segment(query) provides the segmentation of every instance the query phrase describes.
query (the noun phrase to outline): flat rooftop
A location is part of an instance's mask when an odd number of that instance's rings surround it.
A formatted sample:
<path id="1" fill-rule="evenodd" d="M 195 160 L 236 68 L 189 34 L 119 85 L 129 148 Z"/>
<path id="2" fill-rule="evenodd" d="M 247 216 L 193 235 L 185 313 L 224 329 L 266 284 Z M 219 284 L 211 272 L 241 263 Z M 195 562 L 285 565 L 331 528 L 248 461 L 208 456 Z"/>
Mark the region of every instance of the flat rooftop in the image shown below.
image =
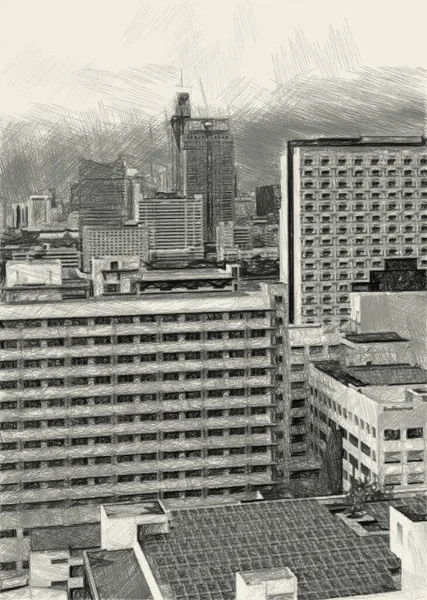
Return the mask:
<path id="1" fill-rule="evenodd" d="M 105 511 L 108 517 L 116 517 L 118 518 L 132 516 L 140 516 L 148 514 L 158 514 L 156 515 L 166 514 L 164 509 L 160 501 L 152 500 L 154 501 L 139 503 L 121 503 L 104 505 Z"/>
<path id="2" fill-rule="evenodd" d="M 124 549 L 126 550 L 109 551 L 103 550 L 87 552 L 87 556 L 89 576 L 97 590 L 99 600 L 147 600 L 152 598 L 150 590 L 138 562 L 132 549 Z"/>
<path id="3" fill-rule="evenodd" d="M 347 366 L 335 361 L 320 361 L 315 363 L 315 367 L 320 371 L 332 377 L 341 383 L 347 386 L 352 385 L 357 387 L 374 386 L 394 386 L 427 383 L 427 371 L 419 367 L 408 364 L 369 365 L 357 366 Z"/>
<path id="4" fill-rule="evenodd" d="M 87 523 L 65 526 L 56 526 L 32 529 L 30 535 L 30 543 L 32 551 L 40 551 L 72 549 L 80 549 L 97 548 L 101 546 L 101 532 L 99 523 Z"/>
<path id="5" fill-rule="evenodd" d="M 93 317 L 98 316 L 115 316 L 149 314 L 154 315 L 171 312 L 191 312 L 210 311 L 219 312 L 223 311 L 262 310 L 268 310 L 267 301 L 260 293 L 236 292 L 223 292 L 219 294 L 212 292 L 203 292 L 199 293 L 190 293 L 135 296 L 130 297 L 114 296 L 106 298 L 96 298 L 53 302 L 49 302 L 49 318 Z M 12 304 L 0 304 L 0 319 L 46 319 L 46 301 L 41 302 Z M 25 315 L 23 315 L 22 308 L 25 304 Z"/>
<path id="6" fill-rule="evenodd" d="M 343 137 L 331 138 L 303 139 L 289 141 L 288 144 L 292 147 L 303 147 L 346 146 L 421 146 L 426 146 L 426 139 L 420 136 L 363 136 L 358 138 L 347 138 Z"/>
<path id="7" fill-rule="evenodd" d="M 408 342 L 409 340 L 402 337 L 395 332 L 373 332 L 369 333 L 349 334 L 345 336 L 348 341 L 358 344 L 379 343 Z"/>
<path id="8" fill-rule="evenodd" d="M 316 499 L 266 501 L 201 508 L 190 508 L 172 511 L 171 529 L 168 534 L 147 537 L 141 545 L 161 590 L 170 590 L 176 600 L 235 600 L 235 574 L 266 569 L 290 569 L 298 579 L 298 600 L 322 600 L 328 598 L 380 593 L 397 590 L 397 585 L 392 576 L 392 571 L 399 568 L 400 562 L 390 550 L 388 536 L 359 536 Z"/>
<path id="9" fill-rule="evenodd" d="M 231 271 L 226 271 L 222 269 L 212 268 L 187 268 L 183 269 L 170 269 L 148 270 L 143 272 L 141 282 L 150 281 L 166 280 L 169 281 L 181 280 L 214 279 L 232 279 L 233 277 Z"/>

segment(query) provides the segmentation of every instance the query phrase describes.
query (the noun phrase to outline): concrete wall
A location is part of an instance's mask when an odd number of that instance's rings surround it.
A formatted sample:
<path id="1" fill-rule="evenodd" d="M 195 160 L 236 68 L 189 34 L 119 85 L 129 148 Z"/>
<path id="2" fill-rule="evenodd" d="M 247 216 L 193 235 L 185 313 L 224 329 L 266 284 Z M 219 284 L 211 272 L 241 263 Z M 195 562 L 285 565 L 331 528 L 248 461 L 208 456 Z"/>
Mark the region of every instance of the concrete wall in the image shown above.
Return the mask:
<path id="1" fill-rule="evenodd" d="M 375 293 L 365 292 L 351 294 L 351 318 L 357 323 L 358 333 L 381 331 L 395 331 L 403 337 L 411 338 L 411 346 L 414 362 L 427 369 L 427 292 L 381 292 Z"/>

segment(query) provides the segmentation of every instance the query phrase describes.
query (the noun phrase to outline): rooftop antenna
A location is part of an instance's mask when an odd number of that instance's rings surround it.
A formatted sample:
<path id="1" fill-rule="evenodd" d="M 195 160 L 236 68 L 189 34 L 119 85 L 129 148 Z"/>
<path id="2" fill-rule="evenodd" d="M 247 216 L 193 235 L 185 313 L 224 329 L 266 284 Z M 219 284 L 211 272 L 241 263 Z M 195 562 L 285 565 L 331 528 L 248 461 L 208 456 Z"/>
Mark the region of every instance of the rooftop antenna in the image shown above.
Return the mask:
<path id="1" fill-rule="evenodd" d="M 201 92 L 202 96 L 206 111 L 207 111 L 207 117 L 209 113 L 209 111 L 208 104 L 206 95 L 201 77 L 198 78 L 198 79 Z"/>

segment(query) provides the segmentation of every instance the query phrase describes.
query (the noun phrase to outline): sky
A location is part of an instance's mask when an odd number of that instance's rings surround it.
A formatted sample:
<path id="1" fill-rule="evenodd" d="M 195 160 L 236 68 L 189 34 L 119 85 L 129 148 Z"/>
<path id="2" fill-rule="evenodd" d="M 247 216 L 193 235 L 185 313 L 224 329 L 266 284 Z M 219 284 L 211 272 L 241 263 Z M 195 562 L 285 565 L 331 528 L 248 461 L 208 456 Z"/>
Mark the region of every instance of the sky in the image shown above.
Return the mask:
<path id="1" fill-rule="evenodd" d="M 73 111 L 97 108 L 104 103 L 108 107 L 130 95 L 126 103 L 144 102 L 143 93 L 147 94 L 147 112 L 154 112 L 169 99 L 183 72 L 184 84 L 199 89 L 201 80 L 209 104 L 223 104 L 223 95 L 235 79 L 244 78 L 268 90 L 305 71 L 328 69 L 328 56 L 323 55 L 331 27 L 352 34 L 355 50 L 352 59 L 341 70 L 360 64 L 373 67 L 402 65 L 427 68 L 427 54 L 425 50 L 425 18 L 427 11 L 424 1 L 412 0 L 405 5 L 394 0 L 357 1 L 307 0 L 303 2 L 284 0 L 161 0 L 112 2 L 108 0 L 0 0 L 0 114 L 7 117 L 20 117 L 36 111 L 42 104 Z M 289 54 L 291 44 L 301 31 L 312 48 L 307 47 L 296 62 L 289 58 L 286 70 L 275 69 L 275 58 Z M 137 86 L 133 77 L 136 71 L 143 71 L 144 81 Z"/>
<path id="2" fill-rule="evenodd" d="M 167 121 L 173 97 L 182 84 L 190 91 L 194 114 L 230 117 L 236 144 L 236 161 L 242 188 L 249 192 L 256 186 L 279 181 L 280 156 L 287 140 L 300 136 L 422 134 L 425 128 L 427 53 L 425 49 L 425 18 L 427 11 L 424 0 L 395 1 L 375 0 L 208 0 L 72 0 L 0 0 L 0 196 L 18 200 L 53 187 L 66 196 L 71 182 L 76 178 L 78 156 L 111 162 L 120 153 L 144 173 L 161 168 L 167 158 Z"/>

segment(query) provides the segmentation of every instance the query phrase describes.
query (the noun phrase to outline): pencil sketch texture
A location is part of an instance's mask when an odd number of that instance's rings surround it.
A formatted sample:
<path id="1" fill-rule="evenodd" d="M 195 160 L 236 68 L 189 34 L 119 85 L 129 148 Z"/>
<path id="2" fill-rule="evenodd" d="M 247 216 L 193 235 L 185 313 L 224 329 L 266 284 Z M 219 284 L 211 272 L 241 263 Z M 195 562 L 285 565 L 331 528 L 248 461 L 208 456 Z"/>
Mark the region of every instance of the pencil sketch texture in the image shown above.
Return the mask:
<path id="1" fill-rule="evenodd" d="M 0 600 L 427 600 L 427 85 L 425 51 L 425 6 L 419 0 L 398 7 L 384 1 L 351 3 L 278 0 L 129 0 L 117 6 L 107 1 L 60 3 L 49 0 L 15 3 L 0 0 L 0 391 Z"/>

